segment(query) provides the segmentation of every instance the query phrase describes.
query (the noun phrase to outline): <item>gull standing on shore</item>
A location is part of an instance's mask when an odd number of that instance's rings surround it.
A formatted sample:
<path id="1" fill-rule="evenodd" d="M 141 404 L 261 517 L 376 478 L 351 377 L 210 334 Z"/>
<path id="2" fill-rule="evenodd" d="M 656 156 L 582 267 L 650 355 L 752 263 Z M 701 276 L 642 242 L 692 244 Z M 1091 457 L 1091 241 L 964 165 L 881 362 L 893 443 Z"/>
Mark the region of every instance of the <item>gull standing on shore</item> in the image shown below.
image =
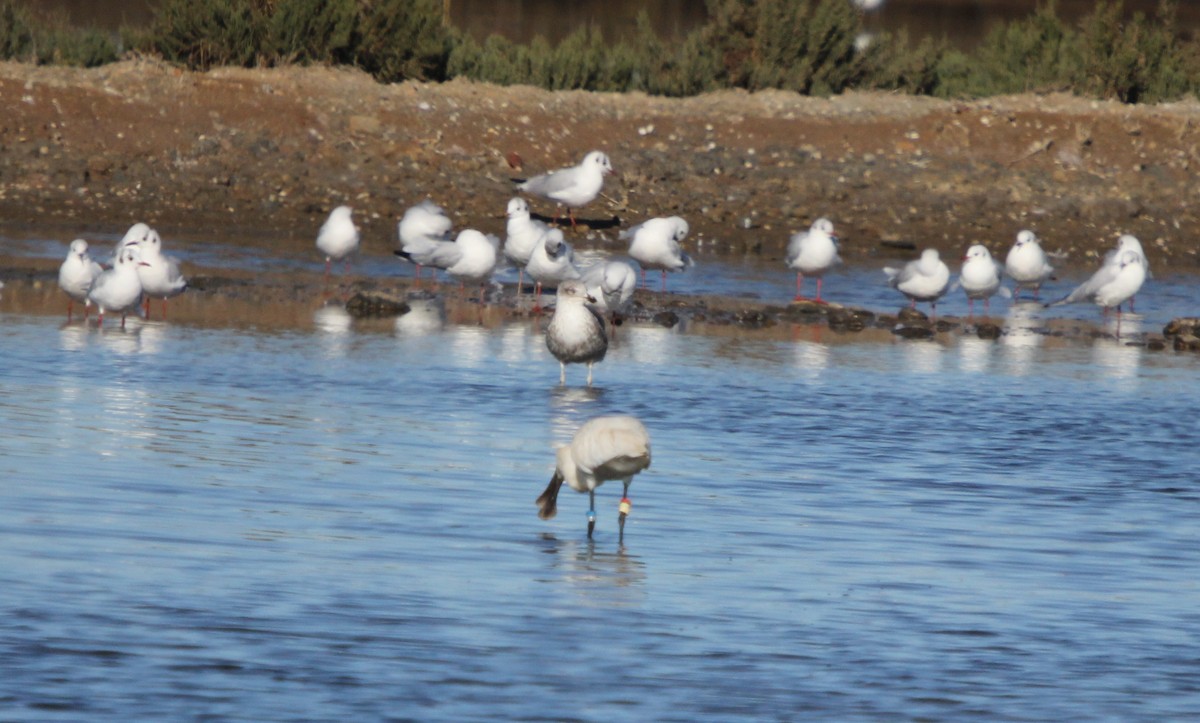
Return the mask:
<path id="1" fill-rule="evenodd" d="M 837 244 L 838 238 L 835 234 L 833 223 L 828 219 L 822 217 L 813 222 L 809 230 L 791 236 L 787 250 L 786 259 L 787 266 L 796 271 L 796 301 L 805 300 L 801 293 L 802 282 L 805 275 L 815 277 L 817 281 L 817 293 L 814 301 L 819 304 L 825 303 L 821 297 L 823 274 L 834 266 L 842 262 L 838 252 Z"/>
<path id="2" fill-rule="evenodd" d="M 641 421 L 631 416 L 603 416 L 591 419 L 581 426 L 570 443 L 559 447 L 556 453 L 556 469 L 547 487 L 537 500 L 539 519 L 550 520 L 557 514 L 557 497 L 563 482 L 579 493 L 589 493 L 588 538 L 591 539 L 595 524 L 595 489 L 608 480 L 622 480 L 623 494 L 619 506 L 619 539 L 623 539 L 624 522 L 630 510 L 629 489 L 633 477 L 651 465 L 651 452 L 649 436 Z"/>
<path id="3" fill-rule="evenodd" d="M 161 248 L 162 243 L 157 231 L 151 229 L 147 235 L 146 240 L 138 244 L 142 262 L 137 267 L 138 274 L 145 296 L 145 315 L 149 320 L 151 298 L 156 297 L 162 299 L 162 315 L 165 320 L 167 311 L 167 299 L 182 293 L 187 287 L 187 282 L 181 273 L 177 258 L 164 255 Z"/>
<path id="4" fill-rule="evenodd" d="M 564 281 L 580 279 L 582 274 L 574 264 L 573 250 L 565 240 L 561 229 L 551 227 L 542 237 L 539 242 L 535 244 L 525 269 L 535 282 L 535 309 L 540 309 L 540 298 L 543 285 L 557 285 Z"/>
<path id="5" fill-rule="evenodd" d="M 1021 288 L 1032 288 L 1035 301 L 1038 297 L 1040 287 L 1045 281 L 1051 278 L 1054 270 L 1047 261 L 1047 257 L 1040 244 L 1039 238 L 1031 230 L 1022 230 L 1017 234 L 1016 241 L 1006 257 L 1005 274 L 1015 282 L 1012 298 L 1015 302 Z"/>
<path id="6" fill-rule="evenodd" d="M 1116 308 L 1117 318 L 1117 334 L 1119 338 L 1121 317 L 1120 305 L 1134 296 L 1141 287 L 1146 277 L 1146 269 L 1141 256 L 1137 251 L 1131 249 L 1121 252 L 1115 263 L 1106 262 L 1086 281 L 1065 297 L 1045 305 L 1047 307 L 1090 301 L 1102 307 L 1106 315 L 1109 308 Z"/>
<path id="7" fill-rule="evenodd" d="M 125 247 L 130 244 L 139 244 L 145 241 L 152 229 L 149 225 L 143 222 L 137 222 L 132 225 L 114 247 L 112 257 L 112 263 L 115 265 Z"/>
<path id="8" fill-rule="evenodd" d="M 958 280 L 950 288 L 951 292 L 961 287 L 966 294 L 969 304 L 969 313 L 973 318 L 973 304 L 976 299 L 983 299 L 986 314 L 990 312 L 989 300 L 996 292 L 1006 299 L 1013 295 L 1007 288 L 1001 286 L 1001 276 L 1003 270 L 983 244 L 977 244 L 969 247 L 964 257 Z"/>
<path id="9" fill-rule="evenodd" d="M 102 326 L 105 312 L 121 312 L 121 328 L 124 328 L 126 316 L 130 311 L 136 311 L 140 305 L 142 294 L 142 287 L 137 268 L 142 264 L 139 244 L 129 243 L 124 247 L 113 268 L 103 272 L 94 281 L 88 294 L 87 304 L 95 304 L 98 308 L 98 326 Z"/>
<path id="10" fill-rule="evenodd" d="M 936 320 L 936 301 L 948 290 L 950 274 L 948 267 L 940 258 L 937 249 L 925 249 L 918 260 L 910 261 L 901 269 L 887 267 L 883 269 L 889 280 L 889 285 L 905 294 L 911 301 L 911 308 L 915 308 L 917 301 L 930 302 Z"/>
<path id="11" fill-rule="evenodd" d="M 662 274 L 662 292 L 666 292 L 667 271 L 675 272 L 683 270 L 695 264 L 692 260 L 682 249 L 680 243 L 687 235 L 689 231 L 688 223 L 680 216 L 654 218 L 620 232 L 619 239 L 630 239 L 629 254 L 640 265 L 642 272 L 642 286 L 646 286 L 646 270 L 660 270 Z"/>
<path id="12" fill-rule="evenodd" d="M 77 301 L 85 304 L 85 322 L 87 318 L 88 308 L 86 304 L 88 293 L 94 281 L 104 271 L 100 264 L 91 259 L 88 253 L 88 243 L 82 239 L 77 239 L 71 242 L 68 254 L 60 266 L 58 278 L 58 285 L 68 297 L 68 322 L 72 321 L 73 303 Z"/>
<path id="13" fill-rule="evenodd" d="M 333 262 L 345 260 L 345 273 L 349 271 L 349 256 L 359 249 L 360 235 L 351 218 L 352 210 L 349 206 L 342 205 L 335 208 L 320 229 L 316 241 L 317 248 L 326 258 L 325 276 L 327 281 Z"/>
<path id="14" fill-rule="evenodd" d="M 595 305 L 599 310 L 610 312 L 610 320 L 615 324 L 617 315 L 624 312 L 632 297 L 638 282 L 637 273 L 629 263 L 619 260 L 606 260 L 590 267 L 585 270 L 582 277 L 587 289 L 587 293 L 597 301 Z"/>
<path id="15" fill-rule="evenodd" d="M 1106 262 L 1119 265 L 1119 258 L 1125 251 L 1131 251 L 1137 254 L 1145 271 L 1145 275 L 1147 279 L 1153 278 L 1142 245 L 1136 237 L 1130 234 L 1124 234 L 1119 237 L 1116 249 L 1112 250 L 1106 254 Z M 1135 296 L 1129 296 L 1129 310 L 1133 313 Z"/>
<path id="16" fill-rule="evenodd" d="M 422 266 L 430 266 L 436 269 L 445 269 L 454 263 L 446 254 L 454 256 L 452 240 L 450 234 L 452 223 L 443 209 L 427 199 L 407 209 L 398 224 L 398 237 L 402 248 L 394 253 L 415 265 L 415 278 L 419 280 Z"/>
<path id="17" fill-rule="evenodd" d="M 480 283 L 480 303 L 486 303 L 486 284 L 490 279 L 497 265 L 499 240 L 495 235 L 487 235 L 473 229 L 465 229 L 459 233 L 454 242 L 459 252 L 457 260 L 445 269 L 447 273 L 460 281 L 460 288 L 468 281 Z"/>
<path id="18" fill-rule="evenodd" d="M 521 293 L 525 269 L 535 248 L 549 230 L 548 225 L 531 217 L 528 204 L 523 198 L 515 197 L 509 201 L 507 208 L 506 238 L 503 250 L 505 258 L 518 268 L 519 274 L 517 294 Z"/>
<path id="19" fill-rule="evenodd" d="M 572 228 L 576 226 L 573 210 L 591 203 L 600 193 L 605 176 L 614 172 L 609 158 L 604 152 L 596 150 L 588 153 L 579 165 L 561 169 L 520 182 L 517 188 L 530 194 L 557 203 L 555 221 L 558 217 L 558 207 L 567 206 Z"/>
<path id="20" fill-rule="evenodd" d="M 546 332 L 546 344 L 551 353 L 560 363 L 560 384 L 565 384 L 565 370 L 568 363 L 586 363 L 588 368 L 587 385 L 591 386 L 593 378 L 593 364 L 604 359 L 608 345 L 603 319 L 588 303 L 595 303 L 595 298 L 588 295 L 584 283 L 578 280 L 567 280 L 558 285 L 555 308 Z"/>

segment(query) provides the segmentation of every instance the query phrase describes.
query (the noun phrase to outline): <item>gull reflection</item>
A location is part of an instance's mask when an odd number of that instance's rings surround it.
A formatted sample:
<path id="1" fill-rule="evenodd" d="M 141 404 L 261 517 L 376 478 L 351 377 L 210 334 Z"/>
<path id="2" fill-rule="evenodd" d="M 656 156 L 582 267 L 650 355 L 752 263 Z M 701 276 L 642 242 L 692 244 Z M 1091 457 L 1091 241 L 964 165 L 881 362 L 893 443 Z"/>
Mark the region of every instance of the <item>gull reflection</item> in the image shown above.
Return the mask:
<path id="1" fill-rule="evenodd" d="M 680 357 L 683 351 L 681 336 L 678 325 L 670 329 L 657 325 L 631 325 L 625 324 L 621 332 L 628 340 L 629 352 L 635 362 L 671 365 Z"/>
<path id="2" fill-rule="evenodd" d="M 59 329 L 59 334 L 60 348 L 64 351 L 79 351 L 86 348 L 91 332 L 85 325 L 64 323 Z"/>
<path id="3" fill-rule="evenodd" d="M 466 326 L 456 325 L 448 333 L 450 355 L 462 365 L 468 368 L 478 368 L 490 363 L 492 359 L 487 347 L 490 336 L 490 330 L 477 326 Z"/>
<path id="4" fill-rule="evenodd" d="M 941 344 L 935 341 L 927 340 L 913 340 L 901 344 L 903 355 L 906 361 L 908 369 L 919 372 L 932 373 L 940 372 L 942 368 L 945 354 L 945 350 Z"/>
<path id="5" fill-rule="evenodd" d="M 536 324 L 518 323 L 504 325 L 499 331 L 500 337 L 500 344 L 499 359 L 506 362 L 513 363 L 521 362 L 532 359 L 551 359 L 545 344 L 544 336 Z"/>
<path id="6" fill-rule="evenodd" d="M 830 356 L 829 347 L 821 343 L 805 341 L 798 341 L 793 344 L 794 360 L 798 369 L 802 372 L 801 376 L 806 381 L 813 382 L 821 380 L 822 372 L 829 366 Z"/>
<path id="7" fill-rule="evenodd" d="M 573 387 L 555 386 L 549 392 L 551 437 L 555 446 L 568 443 L 583 422 L 597 414 L 596 402 L 603 396 L 603 389 L 599 387 Z"/>
<path id="8" fill-rule="evenodd" d="M 139 317 L 129 316 L 123 329 L 120 325 L 106 326 L 99 326 L 96 331 L 106 348 L 120 355 L 135 355 L 139 353 L 142 347 L 140 339 L 147 325 Z"/>
<path id="9" fill-rule="evenodd" d="M 1101 378 L 1114 381 L 1119 388 L 1133 391 L 1138 385 L 1138 377 L 1142 355 L 1141 347 L 1128 345 L 1124 339 L 1140 333 L 1141 319 L 1126 314 L 1121 322 L 1122 338 L 1095 338 L 1091 351 L 1092 362 L 1099 371 Z M 1115 320 L 1112 327 L 1115 330 Z"/>
<path id="10" fill-rule="evenodd" d="M 982 339 L 977 336 L 963 336 L 958 343 L 960 369 L 967 372 L 982 373 L 987 372 L 992 353 L 994 342 L 990 340 Z"/>
<path id="11" fill-rule="evenodd" d="M 1043 335 L 1037 330 L 1041 323 L 1039 312 L 1042 307 L 1036 303 L 1017 303 L 1010 306 L 1006 321 L 1004 332 L 1000 338 L 1000 342 L 1011 373 L 1021 376 L 1028 375 L 1035 356 L 1043 340 Z"/>
<path id="12" fill-rule="evenodd" d="M 444 327 L 446 320 L 446 314 L 444 302 L 440 297 L 433 296 L 425 297 L 416 297 L 415 295 L 408 298 L 410 310 L 406 313 L 396 318 L 394 327 L 397 334 L 408 336 L 421 336 L 436 333 Z"/>
<path id="13" fill-rule="evenodd" d="M 315 310 L 313 318 L 316 329 L 319 333 L 323 349 L 327 357 L 339 357 L 345 354 L 352 325 L 352 318 L 342 305 L 328 305 Z"/>
<path id="14" fill-rule="evenodd" d="M 543 534 L 542 539 L 544 552 L 549 562 L 548 574 L 544 578 L 547 583 L 571 592 L 584 606 L 607 608 L 641 604 L 645 596 L 646 565 L 641 559 L 628 553 L 624 546 L 618 546 L 615 552 L 599 551 L 593 541 L 560 540 L 552 534 Z M 579 509 L 586 510 L 586 495 L 579 495 L 584 500 Z M 615 521 L 616 511 L 614 507 L 612 516 Z"/>

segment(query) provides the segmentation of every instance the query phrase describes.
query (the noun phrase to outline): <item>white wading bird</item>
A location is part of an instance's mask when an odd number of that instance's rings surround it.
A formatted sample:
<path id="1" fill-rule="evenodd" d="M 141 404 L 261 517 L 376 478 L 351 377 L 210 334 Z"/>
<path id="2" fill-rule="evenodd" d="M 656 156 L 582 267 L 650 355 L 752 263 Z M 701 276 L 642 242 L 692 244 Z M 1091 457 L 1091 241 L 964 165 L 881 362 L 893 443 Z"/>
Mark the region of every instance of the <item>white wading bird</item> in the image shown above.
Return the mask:
<path id="1" fill-rule="evenodd" d="M 68 322 L 71 321 L 74 302 L 86 303 L 88 293 L 94 281 L 103 271 L 100 264 L 91 259 L 88 253 L 88 243 L 82 239 L 77 239 L 71 242 L 69 251 L 59 269 L 58 284 L 68 298 Z M 88 308 L 85 304 L 85 321 Z"/>
<path id="2" fill-rule="evenodd" d="M 345 205 L 334 208 L 320 229 L 316 241 L 317 248 L 326 257 L 325 278 L 329 276 L 333 262 L 345 260 L 345 273 L 349 271 L 349 256 L 358 250 L 360 240 L 359 231 L 351 219 L 352 209 Z"/>
<path id="3" fill-rule="evenodd" d="M 809 230 L 792 235 L 787 249 L 786 260 L 787 266 L 796 271 L 796 301 L 804 300 L 801 291 L 804 276 L 814 277 L 817 281 L 816 303 L 824 303 L 821 297 L 823 275 L 830 269 L 842 261 L 838 254 L 837 242 L 839 238 L 835 235 L 833 223 L 828 218 L 818 218 L 811 226 Z"/>
<path id="4" fill-rule="evenodd" d="M 590 204 L 600 193 L 605 176 L 613 172 L 609 157 L 601 151 L 590 151 L 579 165 L 561 169 L 520 182 L 517 188 L 530 194 L 557 203 L 558 207 L 567 206 L 572 228 L 577 224 L 572 210 Z M 555 220 L 557 223 L 557 206 Z"/>
<path id="5" fill-rule="evenodd" d="M 941 261 L 937 249 L 925 249 L 918 260 L 910 261 L 901 270 L 885 266 L 884 271 L 889 279 L 889 285 L 905 294 L 911 301 L 911 307 L 915 309 L 917 301 L 930 302 L 936 320 L 936 302 L 947 290 L 949 286 L 950 272 L 945 263 Z"/>
<path id="6" fill-rule="evenodd" d="M 595 303 L 595 298 L 588 295 L 584 283 L 577 280 L 567 280 L 558 285 L 555 308 L 546 332 L 546 343 L 550 352 L 560 363 L 560 384 L 565 384 L 565 370 L 568 363 L 586 363 L 588 368 L 587 385 L 591 386 L 593 378 L 593 364 L 604 359 L 608 345 L 603 319 L 588 303 Z"/>
<path id="7" fill-rule="evenodd" d="M 592 537 L 595 524 L 595 489 L 607 480 L 622 480 L 624 487 L 619 509 L 619 527 L 622 540 L 625 520 L 630 510 L 629 489 L 633 476 L 650 466 L 651 460 L 650 440 L 644 425 L 633 416 L 604 416 L 591 419 L 581 426 L 569 444 L 558 447 L 556 470 L 546 489 L 537 500 L 540 519 L 547 520 L 555 517 L 558 493 L 564 482 L 576 491 L 589 493 L 588 538 Z"/>

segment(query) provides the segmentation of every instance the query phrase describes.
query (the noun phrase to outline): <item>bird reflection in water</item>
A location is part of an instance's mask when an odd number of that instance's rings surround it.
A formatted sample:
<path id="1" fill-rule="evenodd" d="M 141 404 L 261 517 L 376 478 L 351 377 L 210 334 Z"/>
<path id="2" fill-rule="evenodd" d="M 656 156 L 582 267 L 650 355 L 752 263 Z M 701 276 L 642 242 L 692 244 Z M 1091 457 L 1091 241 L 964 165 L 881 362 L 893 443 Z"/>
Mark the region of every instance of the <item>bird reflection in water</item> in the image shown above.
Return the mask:
<path id="1" fill-rule="evenodd" d="M 558 539 L 553 533 L 542 533 L 540 537 L 541 549 L 548 557 L 550 564 L 542 581 L 573 592 L 586 606 L 609 607 L 639 604 L 645 596 L 646 563 L 637 556 L 630 554 L 624 544 L 619 544 L 615 551 L 599 550 L 594 540 Z"/>

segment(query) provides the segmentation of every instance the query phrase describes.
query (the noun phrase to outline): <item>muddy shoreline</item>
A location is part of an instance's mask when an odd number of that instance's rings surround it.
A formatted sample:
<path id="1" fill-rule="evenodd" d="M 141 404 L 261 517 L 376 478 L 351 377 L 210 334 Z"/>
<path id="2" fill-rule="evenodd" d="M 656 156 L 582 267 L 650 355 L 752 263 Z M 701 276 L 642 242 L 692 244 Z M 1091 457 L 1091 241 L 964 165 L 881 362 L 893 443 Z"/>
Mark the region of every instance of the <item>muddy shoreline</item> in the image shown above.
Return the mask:
<path id="1" fill-rule="evenodd" d="M 825 99 L 780 92 L 722 92 L 684 99 L 502 87 L 466 82 L 382 85 L 356 71 L 328 68 L 224 69 L 194 74 L 145 58 L 89 70 L 0 63 L 0 94 L 11 100 L 0 117 L 0 224 L 9 228 L 53 228 L 66 237 L 119 233 L 136 220 L 151 223 L 167 237 L 233 239 L 297 250 L 311 245 L 314 232 L 332 206 L 353 205 L 366 245 L 383 254 L 394 243 L 396 222 L 406 207 L 428 196 L 448 209 L 458 226 L 502 231 L 505 203 L 515 193 L 510 179 L 572 164 L 593 147 L 609 152 L 617 171 L 600 200 L 580 212 L 591 224 L 575 234 L 575 243 L 616 249 L 616 228 L 658 215 L 682 214 L 694 229 L 686 245 L 708 253 L 778 257 L 791 234 L 823 215 L 835 219 L 847 263 L 930 245 L 953 257 L 974 242 L 1003 253 L 1021 228 L 1033 228 L 1064 263 L 1088 266 L 1125 231 L 1141 237 L 1152 267 L 1200 272 L 1200 194 L 1193 168 L 1200 160 L 1200 105 L 1194 101 L 1160 106 L 1127 106 L 1063 96 L 1016 96 L 961 103 L 879 93 L 857 93 Z"/>
<path id="2" fill-rule="evenodd" d="M 11 101 L 0 114 L 0 235 L 113 239 L 135 221 L 148 221 L 171 243 L 249 245 L 271 255 L 313 254 L 314 234 L 332 206 L 351 204 L 369 256 L 391 255 L 396 223 L 407 206 L 429 197 L 448 209 L 457 226 L 503 234 L 505 205 L 514 193 L 511 179 L 574 163 L 592 147 L 608 151 L 618 172 L 568 237 L 575 245 L 621 252 L 618 229 L 655 215 L 682 214 L 693 229 L 684 247 L 706 257 L 780 259 L 789 236 L 823 214 L 835 219 L 847 264 L 870 264 L 930 246 L 955 259 L 971 243 L 983 243 L 1002 258 L 1018 229 L 1033 228 L 1062 268 L 1090 269 L 1123 231 L 1141 237 L 1152 269 L 1200 273 L 1200 186 L 1193 181 L 1200 158 L 1200 103 L 1130 107 L 1063 96 L 1016 96 L 961 103 L 878 93 L 820 99 L 779 92 L 722 92 L 685 100 L 463 83 L 382 85 L 356 71 L 330 68 L 226 69 L 196 74 L 144 58 L 90 70 L 0 63 L 0 93 Z M 194 289 L 172 305 L 180 316 L 240 318 L 236 305 L 279 307 L 270 317 L 311 326 L 312 300 L 324 297 L 319 277 L 253 274 L 253 285 L 232 258 L 228 268 L 186 268 Z M 827 310 L 726 298 L 639 294 L 639 322 L 674 313 L 689 326 L 761 331 L 809 323 L 828 326 Z M 7 309 L 17 290 L 40 296 L 59 261 L 0 254 Z M 333 292 L 334 299 L 380 290 L 404 297 L 408 280 L 359 279 Z M 522 316 L 511 287 L 488 306 L 485 318 Z M 1070 321 L 1045 333 L 1084 335 L 1104 332 Z M 891 332 L 899 320 L 878 314 L 863 327 Z M 943 319 L 962 334 L 976 325 Z M 30 302 L 49 313 L 61 300 Z M 554 212 L 534 201 L 535 212 Z M 463 305 L 449 297 L 448 311 Z"/>

